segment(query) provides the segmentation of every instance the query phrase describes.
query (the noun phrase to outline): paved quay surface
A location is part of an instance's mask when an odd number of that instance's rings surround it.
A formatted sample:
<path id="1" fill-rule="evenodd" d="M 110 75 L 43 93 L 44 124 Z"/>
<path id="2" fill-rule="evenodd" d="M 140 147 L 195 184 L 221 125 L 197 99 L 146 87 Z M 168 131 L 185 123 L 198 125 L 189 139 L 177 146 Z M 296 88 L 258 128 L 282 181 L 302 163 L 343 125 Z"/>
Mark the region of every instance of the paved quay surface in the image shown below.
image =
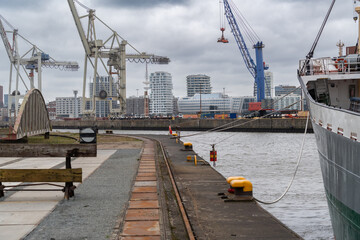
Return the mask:
<path id="1" fill-rule="evenodd" d="M 110 239 L 117 224 L 117 220 L 121 217 L 129 199 L 129 194 L 138 165 L 138 158 L 140 154 L 140 149 L 122 149 L 116 151 L 104 162 L 75 190 L 75 197 L 68 200 L 62 200 L 56 207 L 25 239 L 28 240 L 51 239 L 57 240 L 60 239 Z"/>
<path id="2" fill-rule="evenodd" d="M 25 192 L 21 191 L 12 193 L 8 192 L 5 192 L 5 197 L 0 199 L 0 239 L 13 240 L 22 238 L 32 231 L 39 223 L 46 216 L 55 208 L 59 201 L 63 200 L 64 196 L 63 192 Z M 32 158 L 18 159 L 16 160 L 8 158 L 0 158 L 1 168 L 50 168 L 64 164 L 65 160 L 64 158 Z M 78 158 L 72 162 L 72 165 L 75 169 L 80 164 L 83 169 L 83 176 L 84 180 L 88 176 L 110 156 L 116 151 L 113 150 L 106 150 L 102 151 L 98 151 L 98 156 L 95 158 Z M 12 185 L 16 185 L 18 183 L 11 183 Z M 38 188 L 44 188 L 43 186 L 38 186 Z M 45 188 L 52 188 L 50 187 L 45 185 Z M 78 193 L 75 189 L 75 195 Z M 79 184 L 73 184 L 77 186 Z"/>
<path id="3" fill-rule="evenodd" d="M 134 181 L 134 176 L 137 171 L 142 147 L 142 142 L 133 143 L 107 144 L 98 148 L 97 157 L 85 158 L 77 158 L 72 160 L 72 168 L 83 168 L 83 184 L 76 184 L 75 197 L 64 201 L 64 194 L 60 192 L 5 192 L 5 197 L 0 200 L 0 239 L 8 240 L 23 239 L 57 239 L 114 239 L 119 227 L 119 221 L 123 215 L 129 200 L 129 193 Z M 27 158 L 23 159 L 5 158 L 0 158 L 0 168 L 63 168 L 65 158 Z"/>
<path id="4" fill-rule="evenodd" d="M 72 161 L 73 168 L 82 167 L 84 182 L 75 189 L 75 199 L 63 200 L 63 192 L 25 192 L 5 193 L 6 197 L 0 200 L 0 239 L 43 239 L 56 240 L 81 239 L 148 240 L 189 239 L 184 224 L 161 150 L 155 141 L 147 139 L 158 139 L 164 146 L 179 193 L 196 240 L 209 239 L 302 239 L 282 224 L 255 202 L 226 202 L 217 195 L 227 191 L 228 185 L 223 177 L 209 165 L 200 163 L 196 166 L 191 162 L 186 161 L 186 155 L 195 155 L 194 151 L 182 151 L 183 146 L 169 136 L 145 135 L 140 137 L 144 142 L 133 146 L 121 145 L 108 143 L 99 150 L 97 158 L 78 158 Z M 41 167 L 46 168 L 56 167 L 65 160 L 52 158 L 47 161 L 43 159 L 10 159 L 0 158 L 0 168 L 8 168 Z"/>
<path id="5" fill-rule="evenodd" d="M 163 145 L 170 159 L 172 171 L 179 191 L 196 239 L 259 239 L 300 239 L 302 238 L 289 229 L 254 201 L 246 202 L 225 202 L 217 193 L 226 193 L 228 186 L 224 177 L 217 172 L 209 165 L 198 164 L 196 167 L 193 162 L 186 162 L 186 155 L 195 155 L 194 151 L 182 151 L 183 147 L 182 144 L 176 143 L 174 139 L 170 139 L 170 136 L 153 135 L 147 137 L 159 140 Z"/>

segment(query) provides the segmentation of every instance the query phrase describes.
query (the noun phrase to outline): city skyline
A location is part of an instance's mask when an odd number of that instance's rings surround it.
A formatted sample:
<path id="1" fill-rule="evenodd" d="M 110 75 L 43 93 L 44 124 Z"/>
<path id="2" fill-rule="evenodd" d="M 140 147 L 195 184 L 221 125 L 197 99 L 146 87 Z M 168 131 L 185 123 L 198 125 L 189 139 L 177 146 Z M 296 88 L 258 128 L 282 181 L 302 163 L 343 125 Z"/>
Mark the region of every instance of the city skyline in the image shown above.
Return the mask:
<path id="1" fill-rule="evenodd" d="M 229 39 L 229 44 L 220 44 L 216 41 L 221 33 L 219 29 L 219 5 L 217 1 L 211 4 L 205 1 L 196 0 L 171 1 L 160 0 L 150 4 L 146 3 L 109 0 L 105 1 L 94 0 L 87 1 L 85 5 L 96 10 L 96 14 L 139 50 L 169 57 L 171 61 L 168 66 L 156 65 L 149 65 L 149 71 L 165 71 L 173 73 L 174 95 L 185 96 L 186 88 L 182 83 L 187 75 L 205 73 L 211 77 L 214 93 L 226 87 L 231 95 L 252 95 L 254 81 L 246 69 L 229 27 L 226 24 L 225 37 Z M 310 1 L 276 0 L 269 1 L 261 0 L 257 1 L 243 0 L 240 7 L 239 1 L 234 1 L 265 44 L 264 59 L 274 74 L 275 84 L 298 85 L 296 75 L 298 60 L 304 58 L 308 52 L 330 4 L 328 0 Z M 71 72 L 43 69 L 43 93 L 46 101 L 54 100 L 57 94 L 71 96 L 73 89 L 79 89 L 79 96 L 82 96 L 83 60 L 84 51 L 68 6 L 66 2 L 40 0 L 35 2 L 20 0 L 8 2 L 2 1 L 0 12 L 19 32 L 56 60 L 78 61 L 80 68 L 78 72 Z M 357 28 L 350 16 L 353 10 L 352 1 L 336 4 L 315 52 L 315 56 L 337 56 L 336 42 L 326 40 L 341 38 L 347 47 L 356 43 Z M 131 63 L 127 63 L 127 96 L 136 95 L 136 89 L 142 92 L 146 65 Z M 4 86 L 4 93 L 8 93 L 9 61 L 3 45 L 0 54 L 0 73 L 3 77 L 0 83 Z M 249 43 L 250 54 L 254 57 L 252 48 Z M 281 14 L 269 14 L 269 12 L 281 12 Z M 104 31 L 99 29 L 99 38 Z M 343 12 L 351 12 L 347 16 Z M 130 46 L 126 49 L 131 53 Z M 261 17 L 265 15 L 266 21 Z M 36 7 L 37 11 L 32 11 Z"/>

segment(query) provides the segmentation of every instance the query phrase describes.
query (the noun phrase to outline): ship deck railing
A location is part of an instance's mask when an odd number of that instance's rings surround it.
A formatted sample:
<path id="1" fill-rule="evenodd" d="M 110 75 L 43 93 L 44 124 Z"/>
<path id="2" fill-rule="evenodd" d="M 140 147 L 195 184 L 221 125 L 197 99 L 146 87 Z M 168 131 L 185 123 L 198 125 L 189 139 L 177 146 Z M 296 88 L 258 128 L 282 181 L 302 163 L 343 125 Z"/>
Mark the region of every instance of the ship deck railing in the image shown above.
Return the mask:
<path id="1" fill-rule="evenodd" d="M 341 57 L 333 58 L 327 57 L 314 59 L 310 59 L 307 65 L 305 67 L 306 59 L 299 61 L 300 76 L 321 75 L 331 75 L 356 74 L 360 74 L 360 58 L 347 56 L 345 57 Z"/>

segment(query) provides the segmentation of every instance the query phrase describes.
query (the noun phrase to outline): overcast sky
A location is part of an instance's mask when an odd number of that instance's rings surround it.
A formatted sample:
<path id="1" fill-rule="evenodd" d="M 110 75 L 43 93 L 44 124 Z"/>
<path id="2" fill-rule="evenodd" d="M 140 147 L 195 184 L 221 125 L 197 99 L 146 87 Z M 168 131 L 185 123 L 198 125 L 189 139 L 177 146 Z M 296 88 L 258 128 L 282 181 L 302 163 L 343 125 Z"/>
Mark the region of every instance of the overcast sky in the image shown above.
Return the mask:
<path id="1" fill-rule="evenodd" d="M 253 80 L 246 68 L 228 25 L 226 25 L 225 37 L 229 39 L 230 44 L 221 44 L 216 42 L 221 34 L 220 30 L 219 1 L 185 0 L 81 0 L 85 5 L 96 10 L 96 15 L 115 30 L 139 51 L 169 57 L 172 62 L 168 65 L 149 65 L 149 73 L 157 71 L 165 71 L 172 74 L 175 96 L 181 97 L 186 95 L 186 76 L 193 74 L 205 74 L 211 77 L 211 82 L 214 92 L 224 91 L 231 96 L 252 96 Z M 332 0 L 233 0 L 265 45 L 264 58 L 274 76 L 274 85 L 299 85 L 296 78 L 298 60 L 307 55 Z M 63 0 L 39 0 L 35 1 L 21 0 L 0 0 L 0 14 L 25 37 L 58 61 L 77 61 L 81 67 L 77 73 L 43 68 L 43 94 L 47 102 L 61 96 L 73 96 L 73 90 L 78 90 L 82 96 L 82 80 L 84 65 L 84 51 L 67 2 Z M 353 0 L 341 0 L 336 3 L 315 53 L 315 57 L 336 56 L 338 51 L 336 44 L 340 39 L 348 46 L 355 45 L 357 38 L 357 26 L 353 20 Z M 127 63 L 127 96 L 143 94 L 143 82 L 145 78 L 145 64 L 135 63 Z M 3 44 L 0 46 L 0 84 L 4 86 L 4 93 L 8 93 L 9 61 Z M 110 35 L 101 25 L 97 25 L 97 37 L 104 40 Z M 254 51 L 250 43 L 247 44 L 255 61 Z M 24 46 L 19 53 L 23 54 L 28 50 Z M 127 46 L 127 53 L 135 53 L 131 48 Z M 77 5 L 78 11 L 86 11 Z M 86 78 L 91 78 L 91 70 Z"/>

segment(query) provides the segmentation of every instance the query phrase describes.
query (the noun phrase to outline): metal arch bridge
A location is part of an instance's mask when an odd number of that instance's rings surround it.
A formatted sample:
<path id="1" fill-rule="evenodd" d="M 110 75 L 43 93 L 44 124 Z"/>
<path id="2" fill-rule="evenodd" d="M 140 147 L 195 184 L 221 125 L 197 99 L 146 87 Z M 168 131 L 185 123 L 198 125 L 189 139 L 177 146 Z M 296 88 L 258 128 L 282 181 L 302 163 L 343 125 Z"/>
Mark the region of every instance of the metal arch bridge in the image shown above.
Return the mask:
<path id="1" fill-rule="evenodd" d="M 38 89 L 31 89 L 25 96 L 22 103 L 19 111 L 13 128 L 11 132 L 6 139 L 11 140 L 15 140 L 20 139 L 26 136 L 30 136 L 42 134 L 50 132 L 52 129 L 49 118 L 48 113 L 45 102 L 41 93 Z"/>

